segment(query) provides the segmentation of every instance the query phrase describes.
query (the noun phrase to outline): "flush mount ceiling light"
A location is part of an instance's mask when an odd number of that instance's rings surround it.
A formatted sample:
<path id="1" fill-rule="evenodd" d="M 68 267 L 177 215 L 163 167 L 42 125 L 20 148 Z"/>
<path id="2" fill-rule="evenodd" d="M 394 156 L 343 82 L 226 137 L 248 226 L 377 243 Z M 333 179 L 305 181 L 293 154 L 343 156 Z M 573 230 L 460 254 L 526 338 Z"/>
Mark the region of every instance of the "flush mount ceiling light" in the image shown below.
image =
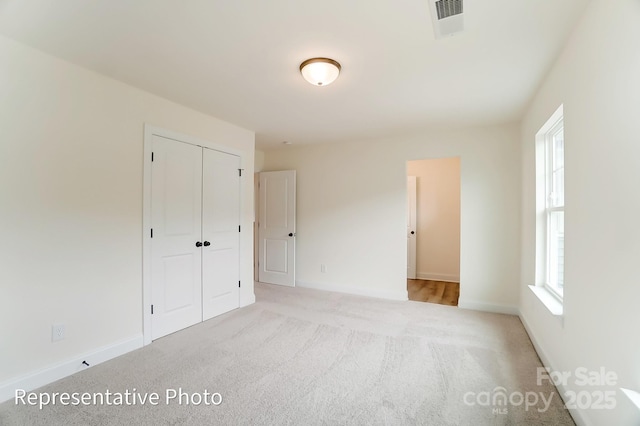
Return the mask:
<path id="1" fill-rule="evenodd" d="M 340 65 L 337 61 L 327 58 L 311 58 L 301 63 L 300 67 L 300 71 L 305 80 L 314 85 L 319 86 L 325 86 L 330 84 L 337 79 L 341 69 Z"/>

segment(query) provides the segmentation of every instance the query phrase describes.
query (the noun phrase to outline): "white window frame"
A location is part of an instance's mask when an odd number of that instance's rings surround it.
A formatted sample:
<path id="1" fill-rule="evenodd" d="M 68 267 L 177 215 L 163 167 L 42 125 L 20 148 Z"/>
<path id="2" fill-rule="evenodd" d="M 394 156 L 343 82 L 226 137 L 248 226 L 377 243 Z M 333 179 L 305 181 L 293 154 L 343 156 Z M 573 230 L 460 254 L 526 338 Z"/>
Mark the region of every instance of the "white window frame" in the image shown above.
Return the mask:
<path id="1" fill-rule="evenodd" d="M 536 134 L 535 157 L 536 183 L 535 191 L 536 197 L 536 234 L 535 285 L 529 287 L 554 315 L 562 315 L 564 291 L 559 291 L 554 285 L 550 284 L 550 240 L 549 235 L 550 231 L 549 220 L 553 212 L 564 211 L 564 206 L 550 206 L 552 184 L 551 177 L 551 162 L 552 158 L 551 145 L 553 141 L 553 136 L 559 130 L 564 128 L 564 121 L 563 106 L 561 105 L 551 116 Z"/>

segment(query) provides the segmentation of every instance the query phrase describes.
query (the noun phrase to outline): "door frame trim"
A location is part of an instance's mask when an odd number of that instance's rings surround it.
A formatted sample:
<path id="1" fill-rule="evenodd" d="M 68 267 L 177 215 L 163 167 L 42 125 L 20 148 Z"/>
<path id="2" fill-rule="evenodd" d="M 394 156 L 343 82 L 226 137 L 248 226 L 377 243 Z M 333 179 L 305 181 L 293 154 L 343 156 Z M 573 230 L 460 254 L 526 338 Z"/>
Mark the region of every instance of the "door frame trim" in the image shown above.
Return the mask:
<path id="1" fill-rule="evenodd" d="M 151 160 L 153 136 L 157 136 L 214 150 L 240 157 L 240 168 L 245 169 L 245 157 L 241 151 L 228 146 L 172 131 L 145 123 L 144 128 L 143 157 L 143 167 L 142 244 L 142 310 L 143 346 L 152 343 L 151 322 L 151 248 L 151 239 L 150 235 L 151 223 Z M 244 187 L 240 184 L 240 211 L 244 212 L 243 199 Z M 242 252 L 242 239 L 240 239 L 240 252 Z M 242 263 L 242 256 L 239 261 Z"/>

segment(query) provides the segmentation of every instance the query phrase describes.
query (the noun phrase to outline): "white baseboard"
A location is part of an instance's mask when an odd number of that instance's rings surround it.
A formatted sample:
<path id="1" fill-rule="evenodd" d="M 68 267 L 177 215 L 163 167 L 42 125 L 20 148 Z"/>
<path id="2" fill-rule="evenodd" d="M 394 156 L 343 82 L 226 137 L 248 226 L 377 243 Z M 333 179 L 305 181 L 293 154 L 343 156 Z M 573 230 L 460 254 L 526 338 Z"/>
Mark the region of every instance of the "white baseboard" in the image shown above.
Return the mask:
<path id="1" fill-rule="evenodd" d="M 460 279 L 459 275 L 447 274 L 442 274 L 426 272 L 418 272 L 416 275 L 417 279 L 438 281 L 451 282 L 459 283 Z"/>
<path id="2" fill-rule="evenodd" d="M 515 315 L 519 315 L 519 310 L 517 306 L 498 304 L 489 303 L 470 300 L 465 299 L 461 297 L 458 303 L 458 308 L 496 313 Z"/>
<path id="3" fill-rule="evenodd" d="M 143 337 L 141 333 L 140 335 L 93 350 L 85 353 L 63 362 L 53 365 L 6 382 L 0 383 L 0 403 L 14 398 L 16 389 L 21 389 L 27 391 L 31 391 L 38 388 L 73 374 L 142 347 L 143 345 Z M 81 363 L 85 361 L 91 366 L 87 367 Z"/>
<path id="4" fill-rule="evenodd" d="M 408 300 L 408 294 L 406 289 L 397 291 L 379 290 L 335 285 L 327 284 L 313 283 L 301 281 L 296 281 L 296 286 L 306 288 L 343 293 L 391 300 L 406 301 Z"/>
<path id="5" fill-rule="evenodd" d="M 534 347 L 534 348 L 544 367 L 548 368 L 552 371 L 558 371 L 554 366 L 544 349 L 540 345 L 524 315 L 520 314 L 519 317 Z M 582 411 L 571 409 L 573 410 L 568 410 L 570 414 L 577 426 L 591 426 L 592 424 L 584 415 Z M 558 390 L 560 398 L 564 401 L 565 399 L 563 396 L 567 390 L 565 386 L 560 383 L 555 386 Z"/>

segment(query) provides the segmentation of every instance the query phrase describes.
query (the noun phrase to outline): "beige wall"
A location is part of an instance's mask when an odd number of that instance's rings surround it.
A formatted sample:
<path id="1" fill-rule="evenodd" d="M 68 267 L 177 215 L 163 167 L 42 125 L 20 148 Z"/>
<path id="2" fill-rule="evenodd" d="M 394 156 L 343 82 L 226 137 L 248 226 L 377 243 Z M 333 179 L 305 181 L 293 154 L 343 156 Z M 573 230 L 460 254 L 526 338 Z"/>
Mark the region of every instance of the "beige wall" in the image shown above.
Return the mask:
<path id="1" fill-rule="evenodd" d="M 0 127 L 2 133 L 0 159 L 0 382 L 20 377 L 128 339 L 140 337 L 142 332 L 142 230 L 143 140 L 145 123 L 225 145 L 242 151 L 248 178 L 243 185 L 243 228 L 251 229 L 253 214 L 254 133 L 178 105 L 44 54 L 0 36 Z M 248 231 L 242 238 L 242 300 L 248 304 L 253 298 L 252 261 L 252 236 Z M 58 322 L 66 324 L 66 339 L 51 343 L 51 325 Z"/>
<path id="2" fill-rule="evenodd" d="M 617 392 L 615 410 L 582 409 L 576 412 L 580 424 L 640 425 L 640 413 L 617 388 L 622 387 L 640 390 L 640 336 L 637 331 L 640 320 L 638 312 L 640 293 L 638 262 L 640 258 L 640 197 L 637 192 L 640 181 L 640 56 L 638 48 L 640 37 L 640 3 L 635 0 L 608 1 L 594 0 L 526 113 L 522 128 L 523 163 L 521 312 L 524 321 L 537 344 L 541 357 L 551 369 L 573 373 L 580 367 L 596 372 L 602 367 L 619 375 L 617 386 L 603 388 Z M 535 283 L 535 165 L 534 144 L 535 134 L 560 104 L 564 104 L 565 132 L 565 264 L 564 317 L 553 317 L 526 286 Z M 595 388 L 575 384 L 575 374 L 567 384 L 568 390 L 591 393 Z"/>
<path id="3" fill-rule="evenodd" d="M 417 248 L 417 278 L 422 279 L 441 280 L 459 282 L 460 266 L 460 158 L 429 159 L 412 161 L 407 162 L 407 171 L 409 176 L 416 176 L 417 186 L 416 208 L 417 212 L 416 244 Z"/>
<path id="4" fill-rule="evenodd" d="M 265 171 L 297 169 L 297 225 L 296 280 L 299 285 L 406 300 L 406 217 L 407 195 L 406 189 L 407 161 L 428 158 L 461 157 L 461 256 L 460 260 L 461 306 L 503 311 L 515 312 L 518 301 L 519 254 L 520 162 L 519 129 L 517 125 L 426 132 L 391 139 L 310 146 L 292 146 L 265 153 Z M 320 264 L 327 264 L 327 273 L 321 273 Z"/>
<path id="5" fill-rule="evenodd" d="M 265 153 L 264 152 L 259 150 L 255 150 L 255 155 L 254 153 L 255 159 L 255 163 L 254 170 L 256 173 L 261 172 L 264 166 Z"/>

